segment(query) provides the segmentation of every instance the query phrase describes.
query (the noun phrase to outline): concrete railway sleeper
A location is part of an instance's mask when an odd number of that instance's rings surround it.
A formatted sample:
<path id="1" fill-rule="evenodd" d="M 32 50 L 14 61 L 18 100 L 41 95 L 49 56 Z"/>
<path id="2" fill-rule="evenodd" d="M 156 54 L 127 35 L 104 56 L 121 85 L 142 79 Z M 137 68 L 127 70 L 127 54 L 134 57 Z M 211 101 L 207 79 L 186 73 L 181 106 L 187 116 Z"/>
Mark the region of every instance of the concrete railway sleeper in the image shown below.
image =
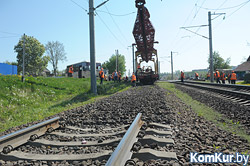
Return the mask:
<path id="1" fill-rule="evenodd" d="M 237 102 L 241 104 L 246 106 L 250 106 L 250 91 L 245 91 L 243 92 L 238 90 L 242 88 L 245 89 L 247 88 L 244 86 L 240 86 L 235 88 L 235 86 L 234 85 L 232 89 L 232 85 L 227 86 L 218 84 L 202 83 L 197 83 L 193 81 L 191 81 L 183 83 L 179 82 L 172 82 L 178 84 L 185 86 L 189 86 L 195 88 L 201 89 L 214 92 L 220 94 L 221 96 L 230 100 L 233 102 Z"/>
<path id="2" fill-rule="evenodd" d="M 174 142 L 171 138 L 171 126 L 157 123 L 147 123 L 141 120 L 142 113 L 139 113 L 131 125 L 123 125 L 115 128 L 107 127 L 100 129 L 84 127 L 84 128 L 63 125 L 59 127 L 58 122 L 59 118 L 55 118 L 51 120 L 21 130 L 9 135 L 15 135 L 10 142 L 4 142 L 0 147 L 3 147 L 0 155 L 0 159 L 7 162 L 4 164 L 15 165 L 39 164 L 50 165 L 56 164 L 75 165 L 87 165 L 91 164 L 98 165 L 108 165 L 106 166 L 119 165 L 135 165 L 139 163 L 143 163 L 147 166 L 147 160 L 162 160 L 162 163 L 169 161 L 177 161 L 176 152 L 168 152 L 158 148 L 166 146 L 166 144 L 174 144 Z M 16 142 L 15 139 L 20 140 L 23 138 L 21 143 L 12 146 L 12 142 Z M 16 133 L 22 133 L 23 130 L 26 134 L 24 138 L 21 134 L 19 138 Z M 1 141 L 5 140 L 11 136 L 7 135 L 0 138 Z M 45 132 L 34 134 L 34 127 L 37 131 L 41 130 Z M 52 127 L 51 123 L 56 123 L 57 125 Z M 47 130 L 44 130 L 44 124 L 46 124 Z M 28 131 L 32 131 L 30 135 Z M 9 147 L 9 151 L 5 149 Z"/>

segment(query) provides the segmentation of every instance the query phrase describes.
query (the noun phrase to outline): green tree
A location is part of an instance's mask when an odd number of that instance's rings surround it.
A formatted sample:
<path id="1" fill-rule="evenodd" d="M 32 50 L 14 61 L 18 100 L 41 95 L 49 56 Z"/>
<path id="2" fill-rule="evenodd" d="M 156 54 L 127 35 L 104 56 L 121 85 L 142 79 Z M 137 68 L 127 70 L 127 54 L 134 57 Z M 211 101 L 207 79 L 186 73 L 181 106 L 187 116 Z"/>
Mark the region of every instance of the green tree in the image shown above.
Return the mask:
<path id="1" fill-rule="evenodd" d="M 55 42 L 52 41 L 52 42 L 49 41 L 46 45 L 46 52 L 49 57 L 50 57 L 50 61 L 48 61 L 52 64 L 53 68 L 54 75 L 56 76 L 58 71 L 58 62 L 61 61 L 62 61 L 62 62 L 66 60 L 66 56 L 65 56 L 66 54 L 64 49 L 64 45 L 61 43 L 57 41 Z"/>
<path id="2" fill-rule="evenodd" d="M 214 51 L 213 56 L 213 64 L 214 70 L 219 69 L 229 69 L 231 67 L 230 64 L 231 59 L 229 58 L 228 58 L 225 60 L 221 57 L 218 51 Z M 210 55 L 208 59 L 208 64 L 210 64 Z"/>
<path id="3" fill-rule="evenodd" d="M 17 62 L 13 62 L 5 61 L 4 63 L 11 65 L 16 65 L 17 67 L 18 63 Z"/>
<path id="4" fill-rule="evenodd" d="M 48 63 L 49 57 L 43 55 L 45 51 L 45 49 L 43 45 L 35 38 L 31 36 L 25 36 L 22 36 L 18 43 L 14 48 L 14 50 L 17 54 L 17 59 L 18 73 L 20 73 L 22 72 L 23 62 L 23 43 L 25 38 L 25 58 L 24 62 L 25 66 L 25 72 L 24 74 L 35 76 L 41 75 L 41 72 L 47 67 Z"/>
<path id="5" fill-rule="evenodd" d="M 110 74 L 114 72 L 116 69 L 116 55 L 112 55 L 109 59 L 109 60 L 103 63 L 102 66 L 103 68 L 108 70 Z M 118 56 L 118 70 L 122 72 L 121 73 L 123 76 L 126 71 L 125 60 L 125 56 L 120 54 Z"/>

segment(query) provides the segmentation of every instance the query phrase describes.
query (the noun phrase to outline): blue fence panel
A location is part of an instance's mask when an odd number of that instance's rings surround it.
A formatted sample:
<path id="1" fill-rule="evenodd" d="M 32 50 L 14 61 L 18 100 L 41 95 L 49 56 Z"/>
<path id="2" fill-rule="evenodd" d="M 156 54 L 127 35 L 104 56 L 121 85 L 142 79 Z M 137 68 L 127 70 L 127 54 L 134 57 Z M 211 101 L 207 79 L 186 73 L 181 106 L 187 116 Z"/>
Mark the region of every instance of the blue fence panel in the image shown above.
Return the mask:
<path id="1" fill-rule="evenodd" d="M 17 66 L 15 65 L 9 65 L 5 63 L 0 63 L 0 74 L 5 75 L 12 75 L 17 74 Z"/>

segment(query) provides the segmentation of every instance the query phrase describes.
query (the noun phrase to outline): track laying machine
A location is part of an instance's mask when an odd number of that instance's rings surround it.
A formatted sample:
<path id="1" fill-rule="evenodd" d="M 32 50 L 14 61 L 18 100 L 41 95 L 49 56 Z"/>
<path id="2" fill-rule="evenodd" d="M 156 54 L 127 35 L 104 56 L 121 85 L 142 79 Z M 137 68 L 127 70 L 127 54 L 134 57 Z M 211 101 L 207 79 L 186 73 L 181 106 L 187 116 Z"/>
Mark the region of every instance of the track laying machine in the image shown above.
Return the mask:
<path id="1" fill-rule="evenodd" d="M 142 84 L 152 84 L 157 80 L 159 79 L 158 66 L 158 58 L 157 51 L 154 47 L 154 43 L 159 43 L 154 41 L 155 31 L 155 30 L 152 24 L 149 19 L 150 15 L 147 9 L 144 5 L 146 4 L 145 0 L 136 0 L 135 3 L 136 7 L 138 8 L 136 20 L 134 26 L 133 33 L 135 40 L 137 48 L 137 50 L 135 53 L 136 72 L 137 78 Z M 143 62 L 147 64 L 147 66 L 143 66 Z"/>

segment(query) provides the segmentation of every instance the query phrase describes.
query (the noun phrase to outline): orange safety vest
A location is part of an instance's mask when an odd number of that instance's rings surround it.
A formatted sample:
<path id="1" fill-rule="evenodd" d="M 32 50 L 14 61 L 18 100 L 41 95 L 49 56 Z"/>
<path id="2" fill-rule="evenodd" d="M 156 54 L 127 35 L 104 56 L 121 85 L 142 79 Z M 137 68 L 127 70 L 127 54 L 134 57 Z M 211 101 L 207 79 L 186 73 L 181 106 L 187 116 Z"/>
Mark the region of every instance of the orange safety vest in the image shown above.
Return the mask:
<path id="1" fill-rule="evenodd" d="M 232 73 L 231 76 L 231 80 L 237 80 L 236 75 L 236 73 Z"/>
<path id="2" fill-rule="evenodd" d="M 69 69 L 69 73 L 73 73 L 73 67 L 72 65 Z"/>
<path id="3" fill-rule="evenodd" d="M 181 78 L 184 78 L 184 73 L 182 71 L 181 76 Z"/>
<path id="4" fill-rule="evenodd" d="M 220 74 L 219 71 L 216 71 L 216 78 L 220 78 Z"/>
<path id="5" fill-rule="evenodd" d="M 99 76 L 102 78 L 104 78 L 104 72 L 103 71 L 99 71 Z"/>
<path id="6" fill-rule="evenodd" d="M 136 76 L 134 75 L 132 75 L 132 79 L 131 82 L 136 81 Z"/>
<path id="7" fill-rule="evenodd" d="M 195 73 L 195 76 L 198 77 L 199 76 L 198 73 Z"/>
<path id="8" fill-rule="evenodd" d="M 224 72 L 221 76 L 221 80 L 225 80 L 225 74 Z"/>

